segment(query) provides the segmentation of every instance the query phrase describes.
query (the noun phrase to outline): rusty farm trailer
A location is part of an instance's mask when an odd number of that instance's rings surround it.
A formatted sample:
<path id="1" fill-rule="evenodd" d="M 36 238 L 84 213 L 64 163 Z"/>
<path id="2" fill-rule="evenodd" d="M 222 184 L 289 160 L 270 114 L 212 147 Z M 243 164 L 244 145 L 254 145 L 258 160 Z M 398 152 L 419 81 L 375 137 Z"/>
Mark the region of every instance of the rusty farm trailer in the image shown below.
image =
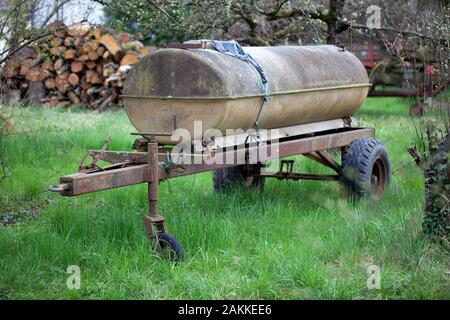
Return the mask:
<path id="1" fill-rule="evenodd" d="M 184 256 L 179 242 L 167 232 L 165 220 L 158 210 L 158 184 L 164 180 L 212 170 L 214 187 L 218 191 L 237 185 L 262 191 L 265 178 L 339 181 L 353 200 L 364 196 L 381 197 L 390 180 L 390 163 L 386 148 L 375 136 L 374 128 L 357 128 L 351 115 L 359 109 L 367 95 L 370 86 L 364 66 L 353 54 L 335 46 L 315 46 L 241 47 L 234 42 L 193 41 L 178 48 L 162 49 L 146 57 L 131 70 L 124 87 L 123 98 L 127 115 L 137 131 L 133 135 L 140 136 L 133 145 L 134 152 L 107 151 L 107 142 L 102 150 L 89 150 L 87 154 L 93 161 L 87 165 L 81 164 L 77 173 L 61 177 L 58 185 L 52 186 L 48 189 L 64 196 L 74 196 L 114 188 L 143 183 L 148 183 L 149 214 L 143 218 L 148 237 L 155 240 L 156 249 L 168 252 L 173 258 L 180 259 Z M 296 155 L 302 155 L 333 170 L 335 174 L 318 174 L 293 172 L 293 160 L 280 160 L 279 171 L 267 171 L 266 162 Z M 331 149 L 340 150 L 341 157 L 338 161 L 326 151 Z M 179 135 L 175 135 L 180 129 L 190 137 L 180 142 Z M 96 164 L 100 159 L 112 165 L 101 168 Z M 196 124 L 201 123 L 201 129 L 196 128 Z"/>

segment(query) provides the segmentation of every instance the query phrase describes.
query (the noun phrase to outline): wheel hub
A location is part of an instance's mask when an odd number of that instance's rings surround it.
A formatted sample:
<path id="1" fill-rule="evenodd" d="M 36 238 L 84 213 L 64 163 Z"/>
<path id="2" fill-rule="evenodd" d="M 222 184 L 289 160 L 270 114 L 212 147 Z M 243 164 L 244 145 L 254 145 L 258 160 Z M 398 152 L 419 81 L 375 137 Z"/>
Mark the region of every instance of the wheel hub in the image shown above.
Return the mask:
<path id="1" fill-rule="evenodd" d="M 376 198 L 380 198 L 384 192 L 387 184 L 388 174 L 385 160 L 380 157 L 375 160 L 372 170 L 371 179 L 371 191 L 372 195 Z"/>

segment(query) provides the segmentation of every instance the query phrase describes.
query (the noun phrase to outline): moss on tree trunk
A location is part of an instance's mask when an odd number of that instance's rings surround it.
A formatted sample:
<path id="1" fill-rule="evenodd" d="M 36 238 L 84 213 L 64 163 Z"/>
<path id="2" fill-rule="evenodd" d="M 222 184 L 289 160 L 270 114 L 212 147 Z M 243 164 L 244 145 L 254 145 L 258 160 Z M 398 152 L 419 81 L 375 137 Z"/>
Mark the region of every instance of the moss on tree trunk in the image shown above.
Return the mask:
<path id="1" fill-rule="evenodd" d="M 425 183 L 425 197 L 424 220 L 423 227 L 426 234 L 445 245 L 448 249 L 450 246 L 449 232 L 450 230 L 450 206 L 449 202 L 450 196 L 450 170 L 448 158 L 449 157 L 450 137 L 448 134 L 443 141 L 430 150 L 430 156 L 424 167 Z"/>

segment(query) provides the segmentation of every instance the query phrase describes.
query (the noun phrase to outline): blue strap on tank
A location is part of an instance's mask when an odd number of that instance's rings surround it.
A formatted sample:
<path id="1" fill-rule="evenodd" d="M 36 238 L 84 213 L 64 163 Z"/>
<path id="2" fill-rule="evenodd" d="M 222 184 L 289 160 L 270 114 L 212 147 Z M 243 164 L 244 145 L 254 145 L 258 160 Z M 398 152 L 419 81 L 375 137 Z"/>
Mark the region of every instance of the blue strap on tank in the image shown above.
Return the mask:
<path id="1" fill-rule="evenodd" d="M 263 93 L 263 97 L 256 119 L 254 123 L 254 128 L 255 132 L 251 132 L 247 137 L 244 144 L 254 141 L 259 147 L 261 140 L 259 132 L 259 119 L 263 109 L 264 105 L 269 99 L 269 86 L 267 77 L 262 67 L 251 55 L 244 51 L 244 49 L 234 40 L 229 41 L 210 41 L 214 49 L 220 52 L 239 59 L 244 61 L 252 65 L 258 72 L 261 78 Z M 246 159 L 248 156 L 246 153 Z"/>
<path id="2" fill-rule="evenodd" d="M 266 75 L 263 69 L 259 63 L 238 44 L 234 39 L 230 41 L 211 41 L 213 48 L 218 51 L 222 53 L 226 54 L 244 61 L 252 65 L 258 72 L 261 78 L 262 85 L 263 89 L 264 101 L 267 102 L 269 98 L 269 89 L 268 80 Z"/>

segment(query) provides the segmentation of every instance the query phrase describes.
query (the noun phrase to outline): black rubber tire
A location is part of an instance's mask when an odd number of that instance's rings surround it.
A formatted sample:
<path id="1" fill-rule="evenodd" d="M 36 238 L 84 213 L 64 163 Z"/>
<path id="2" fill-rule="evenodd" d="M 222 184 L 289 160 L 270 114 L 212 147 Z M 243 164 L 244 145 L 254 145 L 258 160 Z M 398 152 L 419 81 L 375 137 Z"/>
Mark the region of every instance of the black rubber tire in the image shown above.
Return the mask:
<path id="1" fill-rule="evenodd" d="M 222 192 L 226 192 L 236 187 L 243 187 L 247 189 L 253 189 L 262 192 L 264 188 L 265 182 L 265 177 L 259 177 L 249 176 L 250 171 L 260 172 L 262 166 L 256 165 L 242 165 L 240 166 L 232 167 L 220 169 L 213 172 L 213 184 L 216 191 Z"/>
<path id="2" fill-rule="evenodd" d="M 176 238 L 168 233 L 164 232 L 160 232 L 159 234 L 158 232 L 158 240 L 160 245 L 163 250 L 168 249 L 170 249 L 170 253 L 168 257 L 170 260 L 179 262 L 183 260 L 184 258 L 184 253 L 180 243 Z"/>
<path id="3" fill-rule="evenodd" d="M 391 166 L 387 150 L 384 144 L 379 140 L 372 138 L 366 139 L 358 139 L 353 141 L 346 149 L 342 156 L 341 173 L 341 182 L 344 194 L 352 200 L 355 201 L 363 197 L 380 198 L 389 184 L 391 179 Z"/>

